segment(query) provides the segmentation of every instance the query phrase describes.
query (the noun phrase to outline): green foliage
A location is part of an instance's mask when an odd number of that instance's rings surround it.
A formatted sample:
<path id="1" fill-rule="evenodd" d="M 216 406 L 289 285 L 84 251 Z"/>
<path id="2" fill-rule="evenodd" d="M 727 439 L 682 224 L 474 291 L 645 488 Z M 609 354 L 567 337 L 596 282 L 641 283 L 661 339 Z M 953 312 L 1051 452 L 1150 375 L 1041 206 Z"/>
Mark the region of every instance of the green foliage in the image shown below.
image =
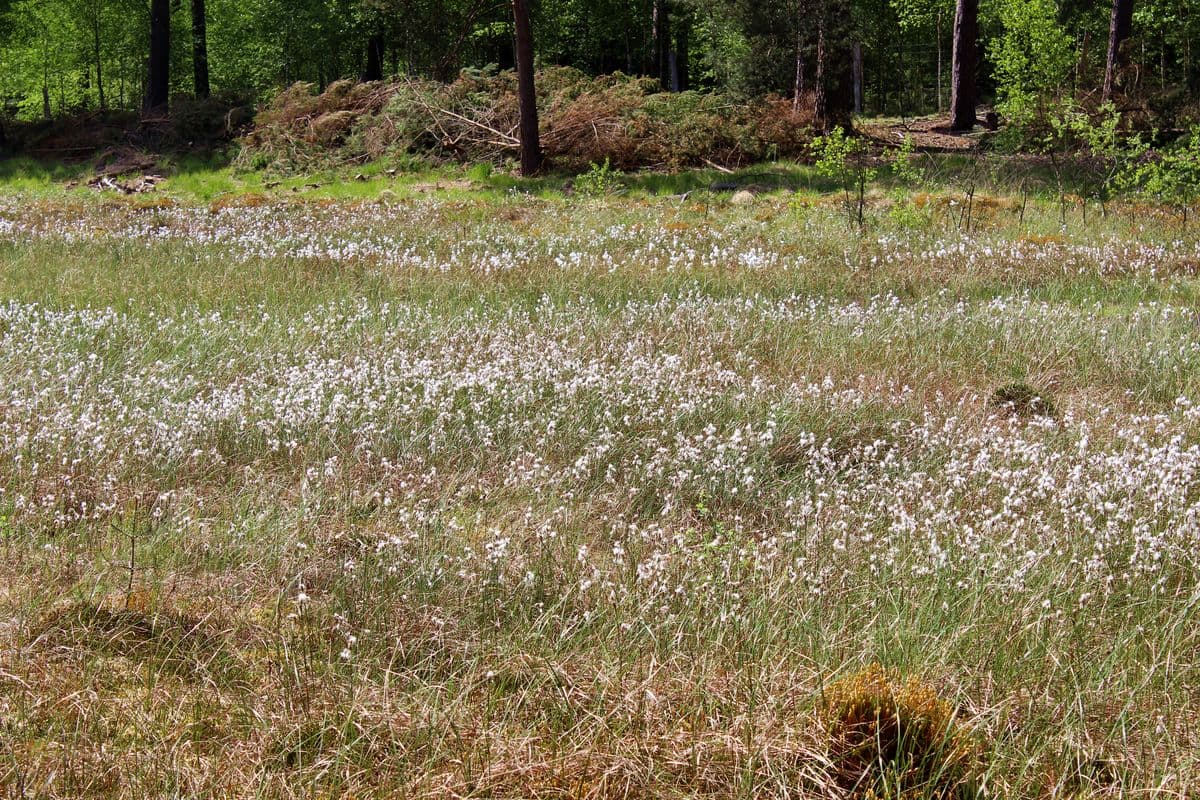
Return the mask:
<path id="1" fill-rule="evenodd" d="M 888 219 L 897 227 L 914 229 L 925 227 L 932 221 L 931 208 L 917 206 L 912 199 L 913 192 L 926 187 L 930 182 L 930 177 L 925 168 L 917 161 L 914 136 L 908 135 L 903 138 L 900 147 L 890 151 L 883 157 L 889 168 L 892 180 L 897 184 L 891 192 L 891 203 L 888 209 Z"/>
<path id="2" fill-rule="evenodd" d="M 1104 203 L 1114 195 L 1119 187 L 1119 178 L 1142 149 L 1139 143 L 1122 136 L 1120 131 L 1121 115 L 1113 104 L 1107 102 L 1093 113 L 1088 113 L 1069 98 L 1052 107 L 1048 116 L 1049 130 L 1043 141 L 1043 149 L 1056 157 L 1069 156 L 1080 168 L 1078 172 L 1088 195 Z"/>
<path id="3" fill-rule="evenodd" d="M 994 66 L 1000 110 L 1010 122 L 1020 125 L 1037 116 L 1039 104 L 1044 97 L 1055 94 L 1063 87 L 1076 56 L 1072 37 L 1058 24 L 1058 8 L 1053 0 L 1000 0 L 997 8 L 1002 33 L 993 41 L 988 53 Z"/>
<path id="4" fill-rule="evenodd" d="M 890 0 L 890 5 L 896 15 L 901 29 L 927 30 L 931 26 L 936 27 L 939 22 L 947 21 L 952 22 L 955 12 L 955 3 L 951 0 Z"/>
<path id="5" fill-rule="evenodd" d="M 557 64 L 589 76 L 610 75 L 617 81 L 659 83 L 659 48 L 678 67 L 686 98 L 655 100 L 663 113 L 648 108 L 646 117 L 659 127 L 680 120 L 674 141 L 692 141 L 685 156 L 659 166 L 696 162 L 701 147 L 773 157 L 788 154 L 778 135 L 763 143 L 736 118 L 753 110 L 733 108 L 748 98 L 771 104 L 800 90 L 793 117 L 811 112 L 817 72 L 817 18 L 824 13 L 829 59 L 824 71 L 828 98 L 842 97 L 850 42 L 863 44 L 865 111 L 906 116 L 943 109 L 949 91 L 953 4 L 952 0 L 842 0 L 814 5 L 806 0 L 766 3 L 743 0 L 545 0 L 534 5 L 534 39 L 544 74 Z M 451 85 L 460 77 L 503 75 L 513 65 L 511 10 L 507 4 L 464 0 L 207 0 L 208 61 L 213 90 L 261 102 L 296 82 L 323 88 L 364 75 L 368 42 L 383 43 L 382 74 Z M 0 3 L 0 98 L 4 118 L 25 120 L 90 113 L 102 108 L 138 110 L 146 76 L 147 0 L 12 0 Z M 1108 22 L 1108 6 L 1055 0 L 999 0 L 982 8 L 980 40 L 988 45 L 980 71 L 985 104 L 994 100 L 1014 131 L 1044 130 L 1047 108 L 1066 92 L 1081 98 L 1097 88 Z M 1200 35 L 1199 0 L 1147 0 L 1137 5 L 1133 40 L 1124 53 L 1130 102 L 1122 105 L 1153 117 L 1140 126 L 1176 129 L 1200 118 L 1194 95 L 1193 44 Z M 192 92 L 191 2 L 172 2 L 171 91 L 173 100 Z M 619 168 L 626 164 L 617 153 L 593 152 L 571 164 L 574 169 L 609 155 Z M 665 13 L 666 41 L 657 41 L 656 8 Z M 677 116 L 675 102 L 698 113 Z M 803 120 L 781 119 L 780 124 L 804 128 Z M 609 135 L 598 126 L 591 134 L 597 141 Z M 732 119 L 741 129 L 721 127 Z M 418 104 L 426 95 L 407 97 Z"/>
<path id="6" fill-rule="evenodd" d="M 574 183 L 575 191 L 580 195 L 587 197 L 597 197 L 615 194 L 623 187 L 620 181 L 620 172 L 611 168 L 609 159 L 605 158 L 604 163 L 593 163 L 588 170 L 576 177 Z"/>
<path id="7" fill-rule="evenodd" d="M 818 174 L 835 181 L 843 191 L 843 205 L 849 224 L 862 230 L 865 220 L 865 187 L 876 177 L 877 171 L 870 161 L 870 149 L 865 139 L 846 134 L 841 128 L 836 128 L 828 134 L 815 138 L 811 146 Z"/>
<path id="8" fill-rule="evenodd" d="M 750 81 L 745 72 L 753 52 L 751 43 L 742 26 L 728 14 L 711 11 L 700 16 L 696 31 L 697 37 L 704 45 L 696 64 L 697 77 L 709 85 L 728 86 L 745 89 Z"/>
<path id="9" fill-rule="evenodd" d="M 923 168 L 917 163 L 914 136 L 905 136 L 902 141 L 900 147 L 889 152 L 886 158 L 890 168 L 892 177 L 909 189 L 921 188 L 926 182 L 927 177 Z"/>
<path id="10" fill-rule="evenodd" d="M 1153 150 L 1138 138 L 1132 146 L 1136 156 L 1116 179 L 1122 187 L 1171 206 L 1179 213 L 1183 224 L 1187 224 L 1189 210 L 1200 197 L 1200 126 L 1194 126 L 1182 141 L 1170 147 Z"/>
<path id="11" fill-rule="evenodd" d="M 825 177 L 835 180 L 844 188 L 852 188 L 861 170 L 861 156 L 868 152 L 868 147 L 863 139 L 848 135 L 839 127 L 829 133 L 815 138 L 811 147 L 818 173 Z"/>
<path id="12" fill-rule="evenodd" d="M 1048 116 L 1051 132 L 1046 138 L 1047 149 L 1061 149 L 1085 147 L 1093 154 L 1106 158 L 1115 158 L 1121 153 L 1121 140 L 1119 136 L 1120 114 L 1112 103 L 1103 104 L 1094 114 L 1090 114 L 1068 97 L 1049 110 Z"/>
<path id="13" fill-rule="evenodd" d="M 486 162 L 482 162 L 471 166 L 467 171 L 466 175 L 469 179 L 479 182 L 485 182 L 491 179 L 494 172 L 492 165 Z"/>

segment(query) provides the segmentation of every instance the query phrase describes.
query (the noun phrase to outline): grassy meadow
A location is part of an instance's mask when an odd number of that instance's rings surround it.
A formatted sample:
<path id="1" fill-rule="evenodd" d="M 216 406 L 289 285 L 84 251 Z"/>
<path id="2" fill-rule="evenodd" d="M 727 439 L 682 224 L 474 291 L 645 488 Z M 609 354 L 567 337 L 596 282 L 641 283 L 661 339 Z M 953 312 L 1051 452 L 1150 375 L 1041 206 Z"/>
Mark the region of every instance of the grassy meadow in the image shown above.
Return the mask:
<path id="1" fill-rule="evenodd" d="M 804 798 L 1197 798 L 1200 778 L 1200 237 L 1169 211 L 1142 204 L 1067 210 L 1055 199 L 986 192 L 969 200 L 951 188 L 901 195 L 884 185 L 871 191 L 863 230 L 852 224 L 832 189 L 797 167 L 746 204 L 704 189 L 714 175 L 635 181 L 624 194 L 586 197 L 482 174 L 247 187 L 228 174 L 182 176 L 158 192 L 126 198 L 54 187 L 62 175 L 13 174 L 0 208 L 0 797 Z"/>

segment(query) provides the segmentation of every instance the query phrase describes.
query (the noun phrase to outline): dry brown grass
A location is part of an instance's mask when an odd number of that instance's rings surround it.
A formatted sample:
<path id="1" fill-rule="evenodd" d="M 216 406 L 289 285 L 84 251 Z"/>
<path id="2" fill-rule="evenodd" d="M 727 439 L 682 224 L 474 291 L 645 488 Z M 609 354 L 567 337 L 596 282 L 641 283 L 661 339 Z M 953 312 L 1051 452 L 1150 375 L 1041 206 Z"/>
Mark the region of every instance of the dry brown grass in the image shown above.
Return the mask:
<path id="1" fill-rule="evenodd" d="M 194 796 L 291 798 L 318 792 L 328 796 L 653 798 L 667 796 L 728 797 L 732 786 L 754 787 L 761 797 L 792 797 L 820 786 L 822 757 L 798 676 L 776 676 L 778 697 L 748 713 L 738 680 L 712 663 L 663 663 L 651 656 L 634 663 L 613 664 L 577 658 L 562 662 L 467 638 L 428 608 L 396 607 L 385 614 L 396 625 L 378 636 L 386 644 L 369 663 L 330 669 L 322 650 L 323 611 L 314 606 L 273 630 L 247 621 L 260 612 L 245 607 L 242 619 L 200 619 L 172 612 L 131 610 L 84 602 L 53 609 L 21 634 L 0 664 L 0 707 L 8 733 L 0 750 L 0 786 L 37 797 L 133 797 L 179 792 Z M 214 659 L 223 651 L 233 664 L 225 679 L 215 679 Z M 698 707 L 710 708 L 716 717 L 697 716 Z"/>

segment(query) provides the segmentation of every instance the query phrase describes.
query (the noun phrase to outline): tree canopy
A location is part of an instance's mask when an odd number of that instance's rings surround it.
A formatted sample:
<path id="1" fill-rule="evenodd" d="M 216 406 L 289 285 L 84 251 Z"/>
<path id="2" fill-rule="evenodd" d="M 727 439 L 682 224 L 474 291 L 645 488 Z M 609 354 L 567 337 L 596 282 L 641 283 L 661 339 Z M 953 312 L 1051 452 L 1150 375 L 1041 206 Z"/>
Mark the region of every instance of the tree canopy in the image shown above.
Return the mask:
<path id="1" fill-rule="evenodd" d="M 6 0 L 0 4 L 0 100 L 5 117 L 29 119 L 99 109 L 145 108 L 151 91 L 162 91 L 150 78 L 151 52 L 164 59 L 169 96 L 218 94 L 257 101 L 298 80 L 323 86 L 342 78 L 377 78 L 400 74 L 450 81 L 462 68 L 513 68 L 516 64 L 511 3 L 492 0 Z M 593 74 L 616 72 L 660 77 L 665 89 L 717 89 L 744 96 L 827 91 L 816 79 L 824 63 L 830 65 L 821 82 L 849 81 L 853 45 L 857 95 L 868 113 L 909 115 L 948 107 L 955 0 L 785 0 L 773 4 L 742 0 L 535 0 L 530 6 L 537 64 L 573 66 Z M 1099 91 L 1104 84 L 1111 5 L 1081 0 L 983 0 L 979 7 L 978 95 L 1020 114 L 1047 93 Z M 1113 80 L 1118 93 L 1140 92 L 1176 108 L 1190 99 L 1198 77 L 1191 44 L 1200 34 L 1200 15 L 1191 12 L 1194 0 L 1140 0 L 1132 5 L 1132 26 L 1120 39 Z M 165 9 L 169 24 L 152 37 L 152 9 Z"/>

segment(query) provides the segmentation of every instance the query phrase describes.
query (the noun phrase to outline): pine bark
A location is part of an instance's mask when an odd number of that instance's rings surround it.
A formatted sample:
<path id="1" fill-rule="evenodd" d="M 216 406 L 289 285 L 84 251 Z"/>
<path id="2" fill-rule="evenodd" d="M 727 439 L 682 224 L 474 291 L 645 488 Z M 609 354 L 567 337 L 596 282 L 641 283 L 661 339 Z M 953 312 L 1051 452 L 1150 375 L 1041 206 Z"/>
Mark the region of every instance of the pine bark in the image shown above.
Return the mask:
<path id="1" fill-rule="evenodd" d="M 863 109 L 863 71 L 864 67 L 863 60 L 862 44 L 856 41 L 852 46 L 853 99 L 853 109 L 855 113 L 862 113 Z"/>
<path id="2" fill-rule="evenodd" d="M 852 111 L 854 104 L 854 55 L 851 39 L 849 0 L 823 0 L 818 3 L 816 63 L 813 85 L 814 92 L 813 105 L 814 124 L 821 131 L 839 127 L 847 131 L 852 131 Z"/>
<path id="3" fill-rule="evenodd" d="M 653 7 L 653 24 L 654 50 L 657 74 L 661 87 L 665 90 L 670 90 L 672 80 L 671 55 L 670 16 L 668 0 L 655 0 Z"/>
<path id="4" fill-rule="evenodd" d="M 518 76 L 520 151 L 521 173 L 526 176 L 536 173 L 542 164 L 542 154 L 540 146 L 534 74 L 534 53 L 528 0 L 512 0 L 516 43 L 515 51 Z"/>
<path id="5" fill-rule="evenodd" d="M 943 100 L 943 48 L 942 25 L 942 11 L 940 9 L 936 12 L 935 21 L 936 49 L 936 74 L 937 110 L 940 114 L 944 109 Z"/>
<path id="6" fill-rule="evenodd" d="M 205 0 L 192 0 L 191 6 L 192 18 L 192 45 L 194 89 L 196 98 L 207 98 L 210 94 L 210 85 L 207 43 L 207 25 Z"/>
<path id="7" fill-rule="evenodd" d="M 677 20 L 675 28 L 675 36 L 674 65 L 672 73 L 672 89 L 679 92 L 686 91 L 689 87 L 690 78 L 689 74 L 690 68 L 689 61 L 691 22 L 690 15 L 685 15 Z"/>
<path id="8" fill-rule="evenodd" d="M 170 80 L 170 19 L 171 13 L 170 0 L 151 0 L 150 9 L 150 32 L 148 77 L 146 95 L 146 110 L 166 110 L 169 102 Z"/>
<path id="9" fill-rule="evenodd" d="M 827 111 L 826 84 L 827 60 L 826 27 L 823 11 L 817 23 L 816 61 L 814 83 L 813 115 L 814 123 L 819 130 L 826 130 L 828 126 Z"/>
<path id="10" fill-rule="evenodd" d="M 378 81 L 383 79 L 384 38 L 381 34 L 377 33 L 369 37 L 367 45 L 366 63 L 362 78 L 365 81 Z"/>
<path id="11" fill-rule="evenodd" d="M 798 25 L 796 39 L 794 84 L 793 89 L 793 112 L 799 112 L 805 85 L 804 60 L 804 27 Z"/>
<path id="12" fill-rule="evenodd" d="M 1107 102 L 1112 99 L 1117 79 L 1117 70 L 1122 65 L 1121 50 L 1121 44 L 1130 35 L 1132 24 L 1133 0 L 1113 0 L 1112 11 L 1110 21 L 1110 31 L 1103 88 L 1103 100 Z"/>
<path id="13" fill-rule="evenodd" d="M 964 131 L 972 129 L 976 123 L 977 83 L 976 76 L 978 56 L 978 0 L 957 0 L 953 35 L 951 105 L 951 130 Z"/>

